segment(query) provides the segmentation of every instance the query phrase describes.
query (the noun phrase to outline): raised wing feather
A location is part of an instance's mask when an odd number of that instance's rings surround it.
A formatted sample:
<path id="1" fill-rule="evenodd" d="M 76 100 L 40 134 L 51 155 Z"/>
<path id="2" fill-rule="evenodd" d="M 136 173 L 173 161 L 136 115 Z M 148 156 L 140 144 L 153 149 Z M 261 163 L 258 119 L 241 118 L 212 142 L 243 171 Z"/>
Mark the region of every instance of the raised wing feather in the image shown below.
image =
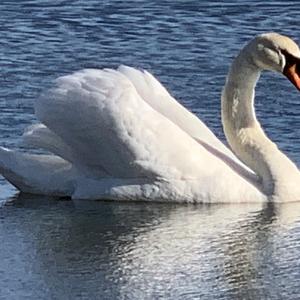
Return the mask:
<path id="1" fill-rule="evenodd" d="M 247 170 L 250 171 L 214 134 L 202 121 L 173 98 L 161 83 L 151 74 L 145 70 L 141 71 L 131 67 L 125 66 L 120 66 L 118 70 L 129 78 L 135 87 L 140 96 L 154 109 L 159 112 L 174 123 L 189 135 L 204 145 L 204 144 L 223 154 L 230 159 Z"/>
<path id="2" fill-rule="evenodd" d="M 71 148 L 76 158 L 75 165 L 85 169 L 90 175 L 98 177 L 104 173 L 111 177 L 128 178 L 156 177 L 178 179 L 193 179 L 207 176 L 214 170 L 213 165 L 220 165 L 220 160 L 207 151 L 177 125 L 144 101 L 130 80 L 124 75 L 117 71 L 111 70 L 85 70 L 61 78 L 57 81 L 57 86 L 43 95 L 36 105 L 36 114 L 43 123 Z M 211 168 L 206 171 L 204 167 L 209 160 Z"/>

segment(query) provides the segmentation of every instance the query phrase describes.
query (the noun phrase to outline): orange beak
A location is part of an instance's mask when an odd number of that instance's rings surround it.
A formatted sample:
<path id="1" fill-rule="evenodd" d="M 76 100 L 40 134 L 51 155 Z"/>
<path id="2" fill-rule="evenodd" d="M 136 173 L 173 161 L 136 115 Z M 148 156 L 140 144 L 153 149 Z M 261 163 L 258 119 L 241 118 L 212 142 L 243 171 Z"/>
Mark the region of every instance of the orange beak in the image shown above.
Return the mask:
<path id="1" fill-rule="evenodd" d="M 286 55 L 286 65 L 284 69 L 283 74 L 294 84 L 296 88 L 300 91 L 300 59 L 289 55 Z"/>

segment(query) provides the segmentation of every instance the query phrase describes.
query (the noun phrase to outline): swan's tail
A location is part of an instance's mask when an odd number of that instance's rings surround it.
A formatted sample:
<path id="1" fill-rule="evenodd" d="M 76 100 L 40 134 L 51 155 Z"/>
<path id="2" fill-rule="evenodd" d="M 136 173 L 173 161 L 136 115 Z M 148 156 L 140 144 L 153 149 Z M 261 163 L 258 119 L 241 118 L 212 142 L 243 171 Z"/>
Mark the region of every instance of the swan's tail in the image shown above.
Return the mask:
<path id="1" fill-rule="evenodd" d="M 40 194 L 58 196 L 71 196 L 74 189 L 73 184 L 76 174 L 76 172 L 70 163 L 69 163 L 55 155 L 40 155 L 28 154 L 6 149 L 7 148 L 0 147 L 0 174 L 4 176 L 10 183 L 23 192 L 35 194 Z"/>

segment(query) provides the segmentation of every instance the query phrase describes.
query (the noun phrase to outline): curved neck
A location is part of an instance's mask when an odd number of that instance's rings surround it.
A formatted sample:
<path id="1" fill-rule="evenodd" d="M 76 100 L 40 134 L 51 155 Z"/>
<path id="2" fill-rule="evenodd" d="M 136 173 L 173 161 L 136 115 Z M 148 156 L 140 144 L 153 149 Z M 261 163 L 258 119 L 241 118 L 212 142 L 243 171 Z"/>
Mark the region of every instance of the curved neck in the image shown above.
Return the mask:
<path id="1" fill-rule="evenodd" d="M 254 91 L 256 83 L 262 70 L 252 62 L 250 54 L 246 46 L 233 62 L 224 87 L 222 95 L 222 121 L 225 134 L 228 142 L 234 153 L 260 177 L 262 185 L 263 192 L 268 195 L 272 195 L 284 192 L 291 183 L 287 183 L 286 174 L 287 170 L 297 176 L 298 183 L 300 183 L 300 178 L 298 169 L 277 147 L 265 134 L 256 118 L 254 107 Z M 278 191 L 283 187 L 284 191 Z"/>

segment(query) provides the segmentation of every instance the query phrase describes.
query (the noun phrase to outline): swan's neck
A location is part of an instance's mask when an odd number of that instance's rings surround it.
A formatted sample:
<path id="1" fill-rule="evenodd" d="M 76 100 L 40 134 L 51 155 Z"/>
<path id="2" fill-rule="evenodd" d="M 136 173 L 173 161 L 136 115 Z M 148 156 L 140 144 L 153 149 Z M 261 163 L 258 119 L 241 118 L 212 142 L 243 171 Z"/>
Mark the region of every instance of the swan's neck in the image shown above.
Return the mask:
<path id="1" fill-rule="evenodd" d="M 294 198 L 295 190 L 300 197 L 300 174 L 297 168 L 277 147 L 265 134 L 256 118 L 254 107 L 254 90 L 256 83 L 259 78 L 261 70 L 252 62 L 251 57 L 246 48 L 240 54 L 233 63 L 226 81 L 222 96 L 222 121 L 225 134 L 230 146 L 237 156 L 257 174 L 261 178 L 263 192 L 268 195 L 282 196 L 282 194 L 292 193 Z"/>

